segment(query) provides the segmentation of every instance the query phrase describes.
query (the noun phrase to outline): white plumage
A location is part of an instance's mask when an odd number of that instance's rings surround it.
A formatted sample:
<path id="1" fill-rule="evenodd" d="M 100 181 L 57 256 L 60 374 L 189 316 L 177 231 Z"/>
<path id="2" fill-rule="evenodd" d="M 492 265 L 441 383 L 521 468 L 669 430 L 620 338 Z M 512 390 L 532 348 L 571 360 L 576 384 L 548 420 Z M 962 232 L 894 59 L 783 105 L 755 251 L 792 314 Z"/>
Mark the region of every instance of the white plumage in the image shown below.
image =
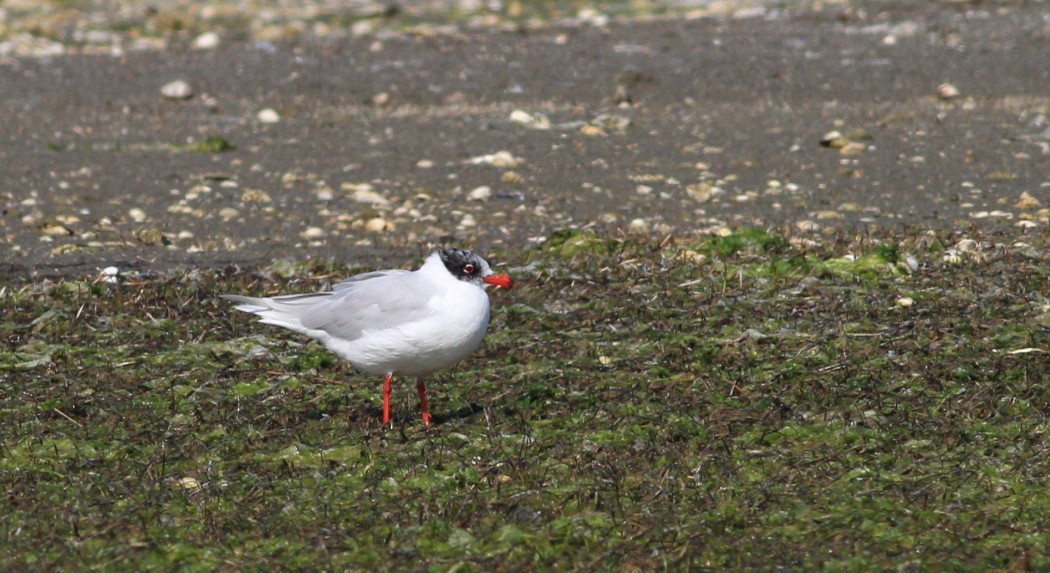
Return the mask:
<path id="1" fill-rule="evenodd" d="M 466 249 L 442 248 L 431 254 L 417 271 L 385 270 L 356 275 L 333 286 L 333 291 L 262 298 L 232 295 L 222 297 L 240 304 L 234 308 L 257 315 L 262 323 L 284 327 L 315 339 L 360 370 L 387 377 L 384 386 L 384 424 L 389 423 L 389 386 L 392 375 L 398 374 L 421 377 L 456 363 L 476 350 L 486 332 L 489 319 L 489 300 L 485 290 L 491 284 L 511 289 L 512 281 L 505 275 L 494 274 L 485 260 Z M 429 424 L 424 385 L 419 379 L 417 383 L 425 421 Z"/>

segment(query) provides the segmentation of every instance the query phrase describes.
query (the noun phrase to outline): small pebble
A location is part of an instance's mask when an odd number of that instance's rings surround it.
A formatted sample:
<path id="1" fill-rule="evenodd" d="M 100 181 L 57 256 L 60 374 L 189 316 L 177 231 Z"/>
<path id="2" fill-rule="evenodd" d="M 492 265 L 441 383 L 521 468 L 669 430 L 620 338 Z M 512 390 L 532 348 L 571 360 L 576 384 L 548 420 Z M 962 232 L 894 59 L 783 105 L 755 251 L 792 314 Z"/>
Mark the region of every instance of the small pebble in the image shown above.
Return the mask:
<path id="1" fill-rule="evenodd" d="M 959 97 L 961 93 L 957 87 L 950 83 L 941 83 L 937 88 L 937 94 L 939 98 L 947 100 Z"/>
<path id="2" fill-rule="evenodd" d="M 461 229 L 466 229 L 476 227 L 477 223 L 473 215 L 469 214 L 465 214 L 458 226 Z"/>
<path id="3" fill-rule="evenodd" d="M 715 196 L 722 193 L 722 189 L 707 183 L 698 183 L 696 184 L 687 185 L 685 189 L 688 196 L 699 203 L 705 203 L 709 201 Z"/>
<path id="4" fill-rule="evenodd" d="M 867 145 L 857 141 L 848 141 L 838 149 L 841 155 L 856 155 L 862 153 L 867 150 Z"/>
<path id="5" fill-rule="evenodd" d="M 128 213 L 129 218 L 134 222 L 139 223 L 145 222 L 147 218 L 145 211 L 140 208 L 136 207 L 130 209 Z"/>
<path id="6" fill-rule="evenodd" d="M 1041 202 L 1025 190 L 1021 195 L 1018 201 L 1014 206 L 1016 209 L 1027 210 L 1034 209 L 1041 206 Z"/>
<path id="7" fill-rule="evenodd" d="M 382 232 L 392 228 L 385 219 L 378 217 L 367 220 L 364 226 L 365 230 L 369 232 Z"/>
<path id="8" fill-rule="evenodd" d="M 326 234 L 325 230 L 319 227 L 309 227 L 300 233 L 301 237 L 308 240 L 313 240 L 323 238 Z"/>
<path id="9" fill-rule="evenodd" d="M 205 32 L 195 38 L 192 44 L 194 49 L 205 50 L 210 50 L 216 48 L 220 43 L 220 36 L 215 32 Z"/>
<path id="10" fill-rule="evenodd" d="M 487 201 L 491 197 L 492 193 L 490 186 L 479 186 L 470 192 L 467 196 L 468 200 L 473 201 Z"/>
<path id="11" fill-rule="evenodd" d="M 909 254 L 905 258 L 904 262 L 908 269 L 912 272 L 918 271 L 920 265 L 918 259 L 914 256 Z"/>
<path id="12" fill-rule="evenodd" d="M 368 184 L 363 184 L 357 185 L 344 183 L 341 187 L 344 190 L 352 190 L 353 192 L 351 196 L 352 200 L 358 203 L 370 204 L 379 207 L 384 207 L 389 206 L 390 202 L 386 197 L 373 190 L 372 186 Z"/>
<path id="13" fill-rule="evenodd" d="M 259 121 L 263 123 L 271 124 L 279 122 L 281 118 L 278 112 L 271 108 L 266 108 L 258 112 L 256 116 Z"/>
<path id="14" fill-rule="evenodd" d="M 244 190 L 241 197 L 241 201 L 244 203 L 268 203 L 272 202 L 272 199 L 268 193 L 262 190 L 249 188 Z"/>
<path id="15" fill-rule="evenodd" d="M 518 166 L 522 160 L 513 156 L 509 151 L 502 150 L 495 153 L 475 157 L 468 160 L 468 163 L 476 165 L 490 165 L 495 167 L 510 168 Z"/>
<path id="16" fill-rule="evenodd" d="M 174 482 L 174 488 L 178 489 L 191 490 L 196 490 L 201 488 L 201 484 L 197 479 L 190 477 L 182 477 Z"/>
<path id="17" fill-rule="evenodd" d="M 369 101 L 370 104 L 376 107 L 382 107 L 388 104 L 390 100 L 390 95 L 386 92 L 381 92 L 374 95 Z"/>
<path id="18" fill-rule="evenodd" d="M 37 228 L 46 236 L 71 236 L 74 234 L 73 230 L 61 224 L 46 223 Z"/>
<path id="19" fill-rule="evenodd" d="M 119 282 L 120 269 L 115 266 L 110 266 L 103 269 L 100 273 L 100 277 L 101 281 L 110 284 L 115 284 Z"/>
<path id="20" fill-rule="evenodd" d="M 183 80 L 176 80 L 164 85 L 161 89 L 161 93 L 165 98 L 172 99 L 187 99 L 193 96 L 193 90 L 189 83 Z"/>
<path id="21" fill-rule="evenodd" d="M 580 133 L 584 135 L 591 136 L 599 136 L 607 134 L 602 128 L 594 125 L 586 124 L 580 128 Z"/>
<path id="22" fill-rule="evenodd" d="M 514 110 L 510 115 L 510 121 L 516 123 L 526 126 L 533 129 L 542 130 L 547 130 L 552 127 L 548 118 L 541 114 L 530 114 L 522 110 Z"/>

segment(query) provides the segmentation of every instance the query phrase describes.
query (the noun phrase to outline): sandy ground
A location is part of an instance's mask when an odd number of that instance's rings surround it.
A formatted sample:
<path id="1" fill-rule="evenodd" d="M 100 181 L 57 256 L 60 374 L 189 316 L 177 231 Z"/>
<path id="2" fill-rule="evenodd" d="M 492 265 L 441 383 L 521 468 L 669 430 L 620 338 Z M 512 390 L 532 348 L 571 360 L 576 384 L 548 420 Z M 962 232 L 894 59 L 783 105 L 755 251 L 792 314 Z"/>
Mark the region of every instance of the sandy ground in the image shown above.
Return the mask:
<path id="1" fill-rule="evenodd" d="M 546 25 L 433 28 L 269 40 L 219 33 L 217 45 L 195 49 L 190 41 L 165 43 L 161 49 L 71 49 L 54 56 L 0 55 L 0 241 L 5 242 L 0 274 L 27 276 L 93 274 L 107 266 L 150 271 L 328 256 L 367 266 L 383 259 L 402 261 L 425 244 L 450 242 L 488 248 L 526 248 L 561 228 L 590 226 L 604 233 L 638 232 L 689 237 L 749 226 L 778 228 L 815 239 L 874 229 L 909 232 L 932 228 L 995 234 L 1007 243 L 1050 232 L 1050 27 L 1046 2 L 869 3 L 864 10 L 758 11 L 747 17 L 580 19 Z M 178 79 L 187 82 L 193 95 L 182 100 L 163 96 L 162 87 Z"/>

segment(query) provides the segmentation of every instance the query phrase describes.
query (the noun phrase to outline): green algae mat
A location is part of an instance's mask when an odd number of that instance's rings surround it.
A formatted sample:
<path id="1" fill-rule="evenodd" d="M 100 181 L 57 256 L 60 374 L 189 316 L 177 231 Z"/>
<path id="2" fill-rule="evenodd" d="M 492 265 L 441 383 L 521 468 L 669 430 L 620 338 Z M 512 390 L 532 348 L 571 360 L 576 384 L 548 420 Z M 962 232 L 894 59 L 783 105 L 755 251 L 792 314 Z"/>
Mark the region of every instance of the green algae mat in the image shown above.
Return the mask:
<path id="1" fill-rule="evenodd" d="M 1050 387 L 1050 237 L 1044 234 L 1006 240 L 947 232 L 799 237 L 746 229 L 725 236 L 690 239 L 613 238 L 566 230 L 533 250 L 484 253 L 518 281 L 517 290 L 494 292 L 490 331 L 479 353 L 430 381 L 433 428 L 421 425 L 411 383 L 396 386 L 393 428 L 380 426 L 380 381 L 353 371 L 314 342 L 237 315 L 217 295 L 228 292 L 285 293 L 317 289 L 361 269 L 323 261 L 113 277 L 9 281 L 0 290 L 0 570 L 422 570 L 433 571 L 576 570 L 634 571 L 723 569 L 852 570 L 1049 569 L 1047 521 L 1050 511 Z"/>

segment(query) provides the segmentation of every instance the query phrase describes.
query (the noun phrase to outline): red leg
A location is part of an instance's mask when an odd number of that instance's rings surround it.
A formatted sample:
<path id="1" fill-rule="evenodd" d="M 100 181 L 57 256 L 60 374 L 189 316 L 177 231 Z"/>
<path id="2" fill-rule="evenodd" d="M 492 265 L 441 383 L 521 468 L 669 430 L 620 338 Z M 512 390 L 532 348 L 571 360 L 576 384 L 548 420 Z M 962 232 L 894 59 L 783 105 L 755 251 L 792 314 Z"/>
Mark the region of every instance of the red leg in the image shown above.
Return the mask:
<path id="1" fill-rule="evenodd" d="M 392 372 L 385 377 L 383 388 L 383 426 L 389 425 L 390 419 L 390 405 L 392 374 Z"/>
<path id="2" fill-rule="evenodd" d="M 416 386 L 420 401 L 422 413 L 422 418 L 426 426 L 431 425 L 431 418 L 428 410 L 428 406 L 426 398 L 426 389 L 422 378 L 417 378 Z"/>

